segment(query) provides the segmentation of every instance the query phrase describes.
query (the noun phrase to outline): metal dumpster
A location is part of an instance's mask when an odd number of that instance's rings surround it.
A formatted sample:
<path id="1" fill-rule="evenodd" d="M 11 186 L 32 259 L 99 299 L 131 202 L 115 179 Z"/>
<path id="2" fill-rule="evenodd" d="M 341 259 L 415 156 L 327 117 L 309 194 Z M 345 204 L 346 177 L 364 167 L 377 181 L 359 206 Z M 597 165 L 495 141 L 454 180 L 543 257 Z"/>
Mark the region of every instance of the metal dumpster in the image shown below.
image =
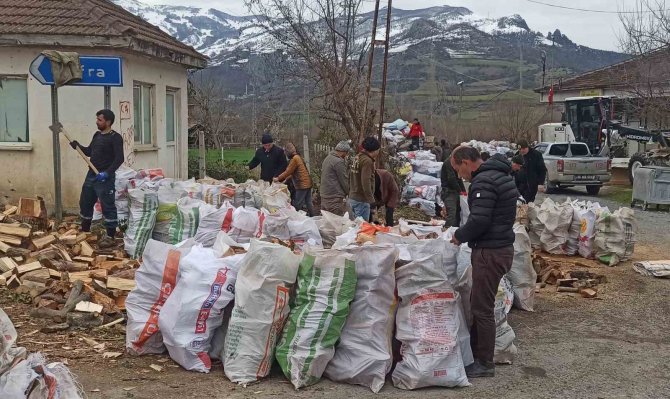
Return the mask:
<path id="1" fill-rule="evenodd" d="M 632 208 L 637 203 L 641 203 L 644 210 L 647 210 L 649 204 L 658 205 L 670 205 L 670 167 L 652 166 L 643 166 L 636 170 L 633 188 L 632 202 L 631 204 Z"/>

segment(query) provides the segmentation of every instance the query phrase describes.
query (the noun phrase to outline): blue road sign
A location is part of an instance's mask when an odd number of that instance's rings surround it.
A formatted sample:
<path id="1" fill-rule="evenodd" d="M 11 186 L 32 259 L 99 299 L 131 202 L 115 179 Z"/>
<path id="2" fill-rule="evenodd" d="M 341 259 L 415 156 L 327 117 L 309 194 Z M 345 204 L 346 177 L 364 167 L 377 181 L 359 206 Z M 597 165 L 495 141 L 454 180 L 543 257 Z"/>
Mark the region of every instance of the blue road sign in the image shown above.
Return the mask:
<path id="1" fill-rule="evenodd" d="M 80 62 L 82 66 L 82 78 L 79 82 L 68 84 L 78 86 L 123 86 L 122 71 L 122 58 L 109 56 L 80 56 Z M 30 73 L 41 83 L 45 85 L 53 85 L 54 83 L 50 60 L 41 54 L 30 64 Z"/>

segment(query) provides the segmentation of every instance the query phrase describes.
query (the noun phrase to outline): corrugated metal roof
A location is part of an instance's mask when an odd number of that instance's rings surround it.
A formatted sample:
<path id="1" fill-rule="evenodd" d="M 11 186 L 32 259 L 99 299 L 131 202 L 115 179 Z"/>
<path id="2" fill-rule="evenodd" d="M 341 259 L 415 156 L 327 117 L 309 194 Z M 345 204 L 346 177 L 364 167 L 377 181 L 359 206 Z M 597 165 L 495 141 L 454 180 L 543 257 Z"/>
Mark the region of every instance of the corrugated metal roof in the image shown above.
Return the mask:
<path id="1" fill-rule="evenodd" d="M 202 61 L 207 60 L 206 56 L 202 55 L 193 48 L 183 43 L 141 18 L 106 0 L 0 0 L 0 38 L 4 35 L 62 35 L 115 37 L 119 38 L 128 37 L 163 48 L 168 51 L 192 57 Z"/>
<path id="2" fill-rule="evenodd" d="M 654 84 L 663 83 L 667 84 L 670 79 L 670 49 L 663 48 L 627 60 L 622 62 L 591 71 L 569 78 L 562 79 L 559 87 L 558 81 L 554 83 L 554 89 L 563 91 L 589 89 L 599 89 L 628 87 L 643 84 Z M 549 91 L 550 85 L 534 90 L 539 93 Z"/>

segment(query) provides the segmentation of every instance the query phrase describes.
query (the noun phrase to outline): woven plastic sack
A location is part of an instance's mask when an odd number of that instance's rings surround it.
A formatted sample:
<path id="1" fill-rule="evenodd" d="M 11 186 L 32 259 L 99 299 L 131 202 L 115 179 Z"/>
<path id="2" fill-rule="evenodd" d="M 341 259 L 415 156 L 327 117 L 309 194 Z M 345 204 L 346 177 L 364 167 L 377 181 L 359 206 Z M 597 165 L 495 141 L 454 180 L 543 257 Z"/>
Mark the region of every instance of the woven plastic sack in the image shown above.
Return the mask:
<path id="1" fill-rule="evenodd" d="M 535 286 L 537 278 L 537 274 L 532 263 L 532 249 L 529 236 L 524 226 L 516 222 L 514 225 L 515 240 L 514 245 L 514 257 L 510 271 L 506 275 L 513 287 L 514 297 L 514 306 L 520 309 L 528 311 L 534 311 Z"/>
<path id="2" fill-rule="evenodd" d="M 231 381 L 245 385 L 256 381 L 268 375 L 274 359 L 275 347 L 289 312 L 290 292 L 296 280 L 301 257 L 293 254 L 289 248 L 275 244 L 253 240 L 248 253 L 240 264 L 236 285 L 235 302 L 225 342 L 224 357 L 224 372 Z"/>
<path id="3" fill-rule="evenodd" d="M 195 241 L 202 243 L 204 247 L 209 247 L 213 246 L 217 236 L 220 231 L 228 232 L 232 227 L 233 214 L 235 210 L 229 202 L 224 202 L 221 207 L 203 216 L 201 216 L 196 233 L 194 237 Z"/>
<path id="4" fill-rule="evenodd" d="M 544 228 L 543 224 L 540 220 L 539 215 L 540 207 L 534 202 L 527 204 L 527 215 L 529 222 L 529 236 L 531 240 L 531 245 L 533 249 L 541 249 L 541 245 L 540 236 Z"/>
<path id="5" fill-rule="evenodd" d="M 158 197 L 156 192 L 145 188 L 129 189 L 130 207 L 130 213 L 129 217 L 128 228 L 124 236 L 124 248 L 131 258 L 136 259 L 141 257 L 146 244 L 151 237 L 158 207 Z"/>
<path id="6" fill-rule="evenodd" d="M 421 150 L 423 151 L 418 151 L 400 152 L 399 155 L 407 159 L 412 160 L 421 160 L 436 161 L 436 156 L 432 152 L 425 150 Z"/>
<path id="7" fill-rule="evenodd" d="M 185 196 L 194 199 L 202 199 L 202 185 L 196 182 L 194 178 L 184 181 L 177 181 L 173 183 L 174 187 L 182 190 L 186 193 Z"/>
<path id="8" fill-rule="evenodd" d="M 436 205 L 434 201 L 430 201 L 420 198 L 414 198 L 409 201 L 409 206 L 411 206 L 419 209 L 427 215 L 432 217 L 436 215 Z"/>
<path id="9" fill-rule="evenodd" d="M 246 183 L 237 187 L 235 193 L 233 203 L 234 207 L 248 207 L 260 209 L 263 207 L 263 201 L 262 188 L 248 183 Z"/>
<path id="10" fill-rule="evenodd" d="M 290 200 L 291 200 L 290 195 L 288 188 L 285 184 L 277 183 L 273 183 L 272 185 L 264 190 L 262 194 L 263 203 L 263 207 L 271 212 L 274 212 L 280 209 L 289 208 L 291 207 Z"/>
<path id="11" fill-rule="evenodd" d="M 27 353 L 25 348 L 21 347 L 16 347 L 17 333 L 13 324 L 6 313 L 0 307 L 0 375 L 4 374 L 17 361 L 26 357 Z"/>
<path id="12" fill-rule="evenodd" d="M 397 303 L 394 292 L 395 288 L 395 262 L 398 256 L 398 250 L 391 245 L 369 245 L 360 247 L 348 247 L 343 250 L 353 256 L 356 261 L 357 285 L 353 302 L 333 357 L 325 371 L 324 376 L 333 381 L 366 386 L 377 394 L 384 385 L 386 376 L 392 367 L 393 359 L 391 343 L 394 326 L 394 316 Z"/>
<path id="13" fill-rule="evenodd" d="M 596 222 L 596 235 L 595 239 L 596 255 L 597 259 L 610 266 L 614 266 L 620 262 L 629 260 L 633 255 L 636 238 L 637 224 L 633 210 L 629 208 L 623 207 L 611 213 L 601 213 Z"/>
<path id="14" fill-rule="evenodd" d="M 400 304 L 396 318 L 396 338 L 402 343 L 401 350 L 402 360 L 397 364 L 391 376 L 395 387 L 408 390 L 432 386 L 452 387 L 469 385 L 459 343 L 459 332 L 462 316 L 458 300 L 459 295 L 447 280 L 447 275 L 441 267 L 442 259 L 441 254 L 433 254 L 426 257 L 418 258 L 396 270 L 397 287 Z"/>
<path id="15" fill-rule="evenodd" d="M 227 202 L 232 202 L 234 199 L 235 190 L 235 186 L 228 184 L 202 184 L 202 198 L 205 203 L 212 205 L 218 208 Z"/>
<path id="16" fill-rule="evenodd" d="M 233 220 L 230 231 L 228 233 L 232 239 L 239 243 L 249 243 L 252 238 L 260 238 L 263 233 L 263 225 L 265 217 L 262 211 L 251 207 L 237 207 L 233 213 Z"/>
<path id="17" fill-rule="evenodd" d="M 183 197 L 177 203 L 177 215 L 172 220 L 169 227 L 169 243 L 176 244 L 190 238 L 194 237 L 199 227 L 200 219 L 217 210 L 201 200 L 188 197 Z"/>
<path id="18" fill-rule="evenodd" d="M 580 219 L 582 210 L 585 205 L 585 203 L 577 201 L 570 201 L 569 199 L 565 202 L 572 207 L 573 213 L 572 219 L 569 230 L 568 235 L 568 239 L 565 246 L 565 251 L 566 255 L 573 256 L 577 254 L 579 249 L 579 238 L 581 230 L 581 221 Z"/>
<path id="19" fill-rule="evenodd" d="M 440 162 L 425 160 L 411 160 L 410 162 L 413 168 L 413 171 L 419 173 L 439 178 L 441 174 L 441 170 L 444 162 Z"/>
<path id="20" fill-rule="evenodd" d="M 337 237 L 345 233 L 356 225 L 354 222 L 350 220 L 348 214 L 341 216 L 322 210 L 321 212 L 322 216 L 313 218 L 315 221 L 321 237 L 324 248 L 331 248 L 335 242 Z"/>
<path id="21" fill-rule="evenodd" d="M 543 229 L 540 235 L 541 249 L 547 253 L 563 255 L 567 252 L 565 250 L 569 235 L 569 231 L 573 216 L 574 211 L 570 204 L 559 204 L 548 198 L 542 204 L 538 215 L 539 219 L 543 226 Z"/>
<path id="22" fill-rule="evenodd" d="M 171 241 L 169 233 L 170 226 L 173 220 L 177 217 L 178 213 L 177 203 L 179 199 L 188 195 L 184 189 L 177 187 L 173 184 L 160 185 L 157 192 L 158 196 L 158 207 L 156 217 L 156 222 L 152 234 L 152 238 L 161 242 L 170 243 Z"/>
<path id="23" fill-rule="evenodd" d="M 126 310 L 128 318 L 126 329 L 126 351 L 132 355 L 159 354 L 164 352 L 165 348 L 158 324 L 159 313 L 176 286 L 178 281 L 179 265 L 182 256 L 189 251 L 194 243 L 188 242 L 178 248 L 172 245 L 153 240 L 149 240 L 145 248 L 141 264 L 135 274 L 136 286 L 129 294 L 126 300 Z"/>
<path id="24" fill-rule="evenodd" d="M 494 307 L 494 311 L 496 326 L 496 336 L 494 354 L 494 362 L 497 364 L 512 364 L 517 354 L 518 350 L 514 342 L 516 336 L 512 328 L 507 321 L 507 316 L 513 304 L 514 298 L 514 294 L 512 286 L 507 277 L 503 276 L 499 285 Z"/>
<path id="25" fill-rule="evenodd" d="M 291 310 L 276 351 L 276 358 L 284 374 L 291 382 L 296 389 L 317 383 L 335 353 L 335 345 L 339 338 L 349 312 L 349 307 L 356 291 L 356 266 L 352 255 L 340 250 L 307 249 L 299 266 L 295 306 Z"/>
<path id="26" fill-rule="evenodd" d="M 197 245 L 180 262 L 179 282 L 161 310 L 158 320 L 164 343 L 172 359 L 186 369 L 208 373 L 211 367 L 211 361 L 209 354 L 212 339 L 216 330 L 223 324 L 223 309 L 234 299 L 235 285 L 239 263 L 245 255 L 237 255 L 221 258 L 217 257 L 213 250 Z"/>
<path id="27" fill-rule="evenodd" d="M 438 177 L 432 176 L 425 174 L 414 172 L 409 177 L 408 184 L 412 186 L 441 186 L 441 179 Z"/>
<path id="28" fill-rule="evenodd" d="M 291 237 L 291 233 L 289 227 L 289 216 L 283 214 L 279 212 L 273 213 L 265 209 L 262 210 L 264 217 L 262 229 L 264 236 L 275 238 L 282 240 L 289 240 Z"/>
<path id="29" fill-rule="evenodd" d="M 416 186 L 406 185 L 402 192 L 402 199 L 407 202 L 413 198 L 422 198 L 426 200 L 432 201 L 436 201 L 437 196 L 439 191 L 440 186 Z"/>
<path id="30" fill-rule="evenodd" d="M 580 210 L 580 220 L 581 228 L 580 232 L 578 253 L 583 257 L 589 259 L 593 259 L 595 256 L 595 245 L 594 243 L 596 235 L 596 221 L 600 215 L 609 213 L 609 209 L 605 207 L 601 207 L 600 204 L 588 202 L 585 209 Z"/>

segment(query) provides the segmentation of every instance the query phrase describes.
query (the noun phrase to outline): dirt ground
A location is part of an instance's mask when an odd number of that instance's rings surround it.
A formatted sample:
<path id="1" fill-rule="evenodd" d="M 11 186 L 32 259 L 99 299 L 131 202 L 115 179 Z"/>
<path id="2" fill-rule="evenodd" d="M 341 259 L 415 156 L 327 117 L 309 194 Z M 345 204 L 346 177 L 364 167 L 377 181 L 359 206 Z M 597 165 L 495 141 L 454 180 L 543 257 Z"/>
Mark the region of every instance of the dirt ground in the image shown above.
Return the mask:
<path id="1" fill-rule="evenodd" d="M 389 379 L 381 393 L 375 395 L 366 388 L 324 381 L 296 392 L 278 370 L 274 370 L 271 378 L 246 389 L 231 383 L 225 378 L 220 363 L 208 374 L 184 371 L 166 356 L 149 356 L 137 358 L 124 355 L 114 359 L 106 359 L 81 337 L 88 337 L 106 345 L 101 352 L 123 352 L 124 333 L 116 329 L 106 332 L 75 332 L 63 334 L 44 334 L 37 332 L 42 323 L 28 317 L 29 306 L 18 302 L 5 290 L 0 290 L 0 305 L 12 318 L 19 332 L 19 345 L 25 346 L 31 351 L 42 351 L 51 360 L 66 361 L 78 378 L 89 398 L 348 398 L 466 398 L 485 397 L 508 398 L 670 398 L 670 281 L 641 276 L 633 271 L 630 261 L 612 268 L 576 258 L 589 266 L 588 270 L 607 276 L 608 282 L 599 286 L 598 299 L 584 299 L 574 294 L 556 293 L 551 286 L 537 294 L 536 311 L 531 313 L 513 309 L 508 318 L 517 335 L 518 357 L 513 365 L 497 367 L 495 378 L 473 380 L 471 387 L 456 389 L 425 389 L 409 392 L 394 388 Z M 670 259 L 669 214 L 637 211 L 641 222 L 635 259 Z M 149 368 L 151 364 L 163 367 L 161 372 Z M 579 192 L 571 192 L 571 197 L 582 196 Z"/>

